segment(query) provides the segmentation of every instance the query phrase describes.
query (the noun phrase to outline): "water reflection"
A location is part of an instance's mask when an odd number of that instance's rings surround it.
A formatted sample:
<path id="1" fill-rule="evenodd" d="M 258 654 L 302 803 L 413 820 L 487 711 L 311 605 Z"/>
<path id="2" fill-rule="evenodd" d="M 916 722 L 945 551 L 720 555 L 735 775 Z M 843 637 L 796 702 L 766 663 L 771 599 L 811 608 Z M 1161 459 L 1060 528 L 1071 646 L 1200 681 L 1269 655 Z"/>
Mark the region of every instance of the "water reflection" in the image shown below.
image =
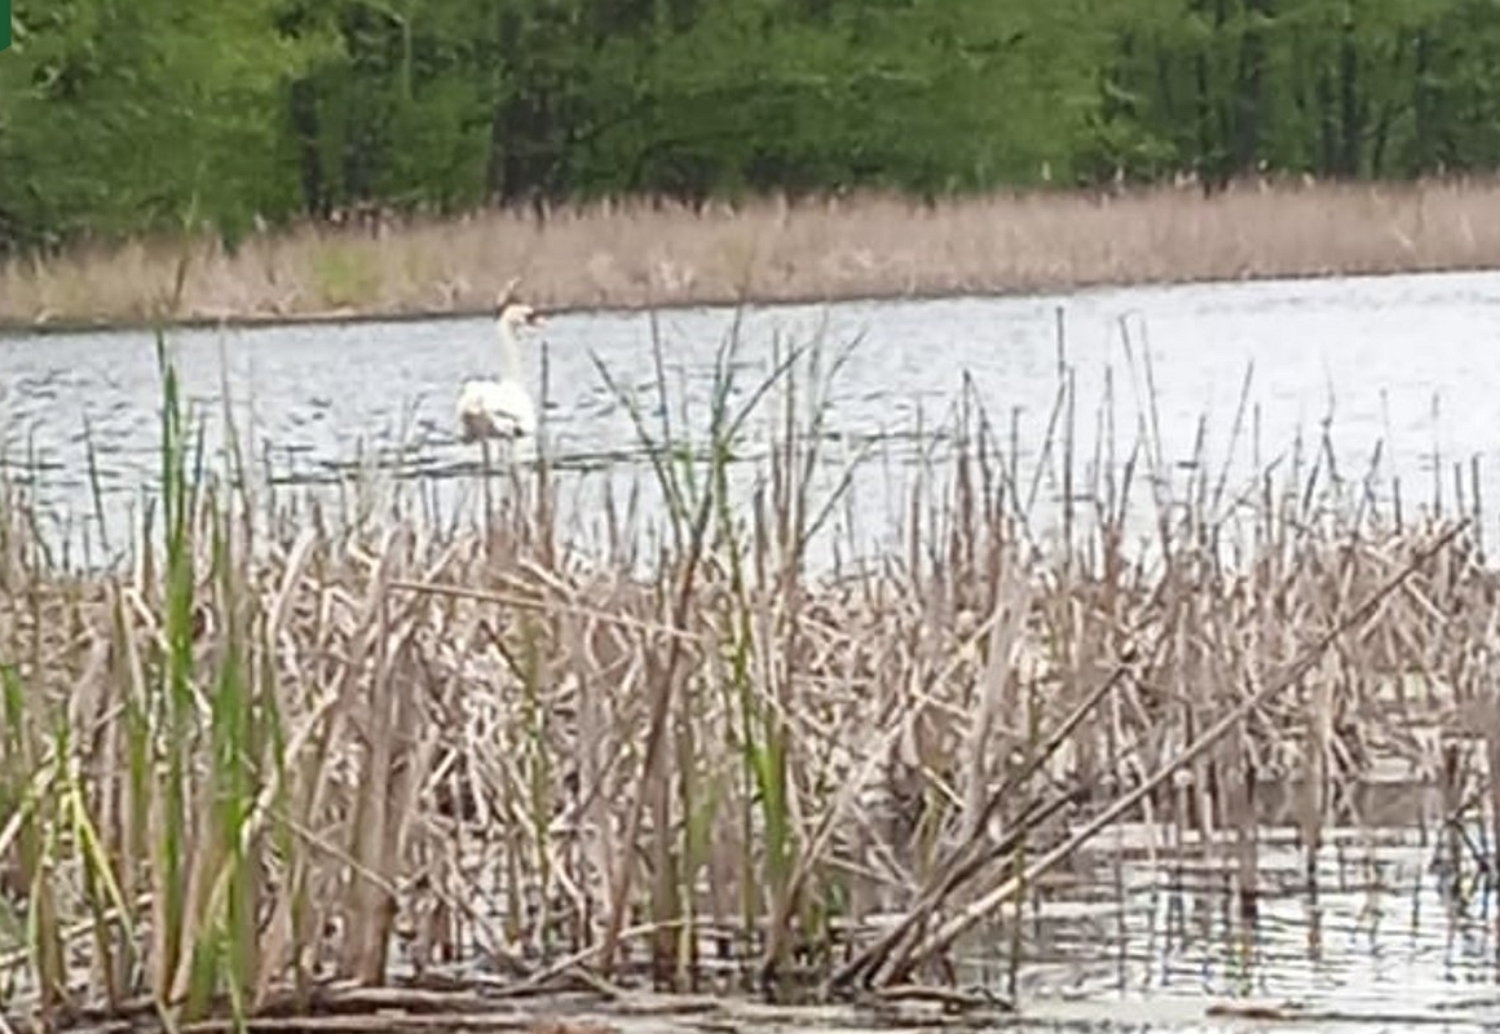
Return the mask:
<path id="1" fill-rule="evenodd" d="M 1315 881 L 1309 882 L 1304 856 L 1288 831 L 1262 831 L 1258 914 L 1248 919 L 1239 914 L 1230 865 L 1220 856 L 1147 849 L 1148 830 L 1129 826 L 1120 835 L 1104 834 L 1063 889 L 1043 894 L 1044 903 L 1024 910 L 1024 965 L 1019 967 L 1017 989 L 1035 1015 L 1079 1021 L 1098 1016 L 1099 1003 L 1108 1002 L 1114 1018 L 1154 1030 L 1214 1029 L 1202 1023 L 1205 1003 L 1254 1002 L 1370 1020 L 1349 1029 L 1402 1031 L 1415 1023 L 1439 1029 L 1492 1029 L 1500 1020 L 1494 892 L 1454 898 L 1432 871 L 1433 846 L 1409 830 L 1340 830 L 1318 855 Z M 1005 978 L 979 946 L 970 964 L 970 978 L 1004 984 Z"/>

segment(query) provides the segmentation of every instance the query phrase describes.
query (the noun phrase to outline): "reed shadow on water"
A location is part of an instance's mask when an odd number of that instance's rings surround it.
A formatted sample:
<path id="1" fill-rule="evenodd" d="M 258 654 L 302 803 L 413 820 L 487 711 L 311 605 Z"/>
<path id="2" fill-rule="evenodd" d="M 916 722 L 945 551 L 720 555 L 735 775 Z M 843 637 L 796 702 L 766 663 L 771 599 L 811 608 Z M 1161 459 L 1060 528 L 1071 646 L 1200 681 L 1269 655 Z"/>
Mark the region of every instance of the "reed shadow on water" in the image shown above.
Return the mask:
<path id="1" fill-rule="evenodd" d="M 1410 763 L 1443 799 L 1436 839 L 1459 897 L 1489 872 L 1488 847 L 1473 834 L 1500 813 L 1480 777 L 1500 746 L 1488 685 L 1496 580 L 1483 559 L 1477 480 L 1463 481 L 1459 513 L 1424 515 L 1329 474 L 1321 459 L 1267 471 L 1237 489 L 1205 459 L 1177 492 L 1151 415 L 1149 352 L 1131 363 L 1148 401 L 1132 440 L 1101 419 L 1087 441 L 1063 349 L 1048 439 L 1031 472 L 967 387 L 908 491 L 897 544 L 859 563 L 811 564 L 811 551 L 845 529 L 852 464 L 830 479 L 823 459 L 829 391 L 852 353 L 812 342 L 777 346 L 768 375 L 742 385 L 737 324 L 719 349 L 706 413 L 677 409 L 656 334 L 654 399 L 597 370 L 630 419 L 663 505 L 657 525 L 607 494 L 601 541 L 585 549 L 563 527 L 553 460 L 509 468 L 477 511 L 439 521 L 401 501 L 293 504 L 258 483 L 241 447 L 211 463 L 162 336 L 159 478 L 121 564 L 79 574 L 50 558 L 25 486 L 0 485 L 0 885 L 0 962 L 8 981 L 6 1021 L 28 1030 L 126 1019 L 167 1030 L 212 1019 L 246 1030 L 264 1016 L 363 1013 L 373 1026 L 476 1023 L 532 996 L 579 988 L 608 1002 L 647 988 L 989 1013 L 1012 1009 L 1031 945 L 1024 909 L 1060 896 L 1098 838 L 1132 828 L 1159 858 L 1221 858 L 1241 923 L 1252 930 L 1260 897 L 1260 831 L 1292 826 L 1313 892 L 1324 840 L 1334 829 L 1375 829 L 1357 791 L 1379 763 Z M 1129 545 L 1135 481 L 1151 484 L 1149 551 Z M 1005 973 L 981 988 L 960 986 L 965 957 L 983 949 Z M 1062 502 L 1057 527 L 1037 525 L 1032 504 L 1049 482 Z"/>

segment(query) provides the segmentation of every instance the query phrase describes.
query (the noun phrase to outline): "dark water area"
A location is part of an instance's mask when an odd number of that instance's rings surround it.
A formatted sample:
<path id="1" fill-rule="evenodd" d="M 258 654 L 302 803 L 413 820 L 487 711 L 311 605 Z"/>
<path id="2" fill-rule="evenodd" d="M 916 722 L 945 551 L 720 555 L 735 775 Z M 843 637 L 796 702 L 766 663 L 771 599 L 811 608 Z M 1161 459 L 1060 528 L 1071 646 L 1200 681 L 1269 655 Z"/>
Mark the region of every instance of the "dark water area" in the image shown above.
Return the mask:
<path id="1" fill-rule="evenodd" d="M 872 552 L 896 542 L 912 479 L 928 469 L 966 389 L 981 404 L 1023 470 L 1041 467 L 1035 509 L 1044 521 L 1058 514 L 1056 458 L 1042 458 L 1064 365 L 1073 371 L 1078 483 L 1096 485 L 1149 437 L 1171 494 L 1191 483 L 1199 456 L 1236 491 L 1268 468 L 1286 472 L 1321 458 L 1335 477 L 1389 506 L 1398 484 L 1409 511 L 1472 505 L 1473 484 L 1500 459 L 1500 273 L 1096 291 L 1064 296 L 783 307 L 748 311 L 741 332 L 742 397 L 773 366 L 775 350 L 821 334 L 832 350 L 860 339 L 828 393 L 825 485 L 834 485 L 853 456 L 868 449 L 832 535 Z M 1261 832 L 1261 901 L 1253 921 L 1241 916 L 1228 881 L 1229 853 L 1166 842 L 1133 827 L 1108 831 L 1020 917 L 1024 961 L 1014 979 L 1027 1018 L 1006 1029 L 1048 1031 L 1353 1030 L 1486 1030 L 1500 1027 L 1500 908 L 1482 883 L 1455 895 L 1436 867 L 1431 818 L 1420 804 L 1386 823 L 1330 832 L 1311 878 L 1288 827 L 1269 820 Z M 203 409 L 211 451 L 223 448 L 225 390 L 238 428 L 253 437 L 252 460 L 281 493 L 336 491 L 362 470 L 451 511 L 476 498 L 475 450 L 454 441 L 453 403 L 461 380 L 498 369 L 498 348 L 488 320 L 186 331 L 171 336 L 188 396 Z M 0 449 L 9 476 L 35 496 L 59 541 L 76 554 L 98 546 L 93 477 L 109 526 L 126 528 L 157 466 L 160 386 L 152 337 L 124 332 L 0 338 Z M 558 465 L 567 533 L 585 541 L 597 535 L 600 494 L 649 482 L 650 472 L 625 408 L 606 386 L 594 359 L 655 406 L 651 320 L 637 313 L 557 316 L 527 359 L 539 397 L 545 353 L 546 448 Z M 692 408 L 687 424 L 700 439 L 717 351 L 736 319 L 730 310 L 681 310 L 658 314 L 669 392 Z M 1204 1016 L 1211 1002 L 1294 1002 L 1321 1018 L 1242 1020 Z M 1009 988 L 1004 950 L 973 946 L 961 979 Z M 769 438 L 771 413 L 749 430 L 748 456 Z M 1252 372 L 1242 435 L 1232 432 L 1248 370 Z M 1141 481 L 1139 531 L 1148 528 L 1152 486 Z M 1117 450 L 1095 449 L 1112 421 Z"/>

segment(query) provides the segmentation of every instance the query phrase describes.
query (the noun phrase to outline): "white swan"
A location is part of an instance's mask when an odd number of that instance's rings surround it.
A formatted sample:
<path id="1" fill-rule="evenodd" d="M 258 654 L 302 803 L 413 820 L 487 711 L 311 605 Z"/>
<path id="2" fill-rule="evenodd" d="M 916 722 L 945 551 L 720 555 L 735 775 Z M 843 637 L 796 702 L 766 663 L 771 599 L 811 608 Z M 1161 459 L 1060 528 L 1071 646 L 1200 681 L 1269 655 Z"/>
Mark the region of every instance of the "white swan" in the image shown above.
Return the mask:
<path id="1" fill-rule="evenodd" d="M 502 372 L 499 380 L 468 380 L 463 385 L 456 405 L 460 439 L 466 443 L 489 439 L 511 440 L 534 437 L 536 432 L 536 410 L 530 394 L 522 382 L 520 347 L 517 331 L 522 327 L 539 327 L 545 323 L 545 318 L 529 305 L 511 302 L 502 306 L 496 320 L 501 346 Z"/>

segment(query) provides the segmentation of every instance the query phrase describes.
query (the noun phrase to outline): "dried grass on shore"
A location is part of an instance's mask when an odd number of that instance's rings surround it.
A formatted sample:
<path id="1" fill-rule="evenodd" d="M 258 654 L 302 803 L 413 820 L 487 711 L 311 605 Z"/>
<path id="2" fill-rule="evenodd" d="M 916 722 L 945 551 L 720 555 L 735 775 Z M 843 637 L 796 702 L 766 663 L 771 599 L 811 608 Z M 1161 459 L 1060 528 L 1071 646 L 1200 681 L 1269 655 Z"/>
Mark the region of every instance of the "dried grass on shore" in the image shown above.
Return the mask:
<path id="1" fill-rule="evenodd" d="M 804 561 L 826 503 L 805 476 L 820 440 L 810 367 L 791 364 L 763 401 L 786 414 L 753 521 L 727 506 L 725 468 L 737 422 L 725 354 L 703 464 L 658 441 L 662 491 L 680 504 L 663 517 L 661 562 L 640 575 L 641 528 L 614 527 L 615 551 L 583 557 L 561 538 L 546 470 L 518 477 L 482 526 L 441 535 L 412 515 L 346 528 L 318 518 L 252 535 L 254 498 L 216 489 L 196 467 L 168 366 L 159 519 L 132 566 L 105 577 L 65 577 L 45 564 L 24 494 L 0 495 L 0 878 L 0 962 L 42 1021 L 65 1024 L 84 1005 L 172 1020 L 304 1005 L 332 977 L 368 986 L 393 980 L 400 955 L 419 972 L 472 979 L 476 957 L 515 994 L 582 973 L 596 989 L 646 976 L 662 987 L 813 983 L 830 992 L 921 979 L 971 927 L 1000 923 L 1113 818 L 1135 818 L 1179 846 L 1196 833 L 1230 856 L 1242 903 L 1255 901 L 1257 795 L 1278 778 L 1307 786 L 1290 817 L 1313 853 L 1327 824 L 1362 821 L 1346 791 L 1377 753 L 1409 760 L 1450 795 L 1452 816 L 1467 807 L 1464 708 L 1486 700 L 1496 585 L 1463 521 L 1409 519 L 1301 469 L 1223 506 L 1208 471 L 1184 500 L 1160 500 L 1158 562 L 1144 565 L 1125 546 L 1117 481 L 1073 482 L 1087 448 L 1064 431 L 1044 455 L 1067 500 L 1092 495 L 1100 509 L 1055 546 L 1039 547 L 1014 504 L 1017 479 L 977 412 L 958 416 L 953 457 L 912 490 L 906 550 L 858 571 L 814 574 Z M 1445 767 L 1410 732 L 1449 726 Z M 1025 964 L 1020 924 L 1012 924 L 1011 965 Z"/>
<path id="2" fill-rule="evenodd" d="M 1088 285 L 1442 270 L 1500 266 L 1500 183 L 1443 181 L 1402 185 L 1244 184 L 1206 198 L 1195 189 L 1160 188 L 1120 194 L 1045 192 L 946 201 L 930 206 L 895 197 L 865 194 L 794 205 L 776 199 L 709 207 L 700 214 L 676 205 L 629 202 L 557 210 L 540 226 L 529 214 L 491 211 L 456 219 L 346 229 L 308 226 L 252 238 L 231 256 L 215 245 L 200 245 L 183 287 L 181 316 L 192 319 L 274 319 L 469 312 L 489 307 L 499 285 L 515 272 L 524 275 L 530 296 L 549 307 L 606 307 L 1041 291 Z M 40 266 L 19 261 L 0 268 L 0 325 L 142 323 L 172 289 L 181 243 L 84 249 Z"/>

